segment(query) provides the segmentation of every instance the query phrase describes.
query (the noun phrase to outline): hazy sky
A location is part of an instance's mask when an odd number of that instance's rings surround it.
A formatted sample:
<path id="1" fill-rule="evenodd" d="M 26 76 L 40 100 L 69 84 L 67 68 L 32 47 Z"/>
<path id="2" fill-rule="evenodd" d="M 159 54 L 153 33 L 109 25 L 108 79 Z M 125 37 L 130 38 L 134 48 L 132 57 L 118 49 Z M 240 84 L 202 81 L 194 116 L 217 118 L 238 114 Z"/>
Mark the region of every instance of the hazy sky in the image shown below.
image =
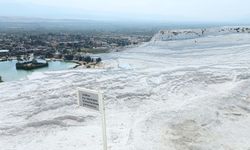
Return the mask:
<path id="1" fill-rule="evenodd" d="M 67 19 L 71 18 L 75 19 L 78 18 L 87 19 L 130 20 L 165 21 L 181 22 L 185 21 L 212 22 L 239 22 L 250 21 L 250 0 L 0 0 L 0 16 L 16 16 L 31 17 L 54 18 L 63 18 Z"/>

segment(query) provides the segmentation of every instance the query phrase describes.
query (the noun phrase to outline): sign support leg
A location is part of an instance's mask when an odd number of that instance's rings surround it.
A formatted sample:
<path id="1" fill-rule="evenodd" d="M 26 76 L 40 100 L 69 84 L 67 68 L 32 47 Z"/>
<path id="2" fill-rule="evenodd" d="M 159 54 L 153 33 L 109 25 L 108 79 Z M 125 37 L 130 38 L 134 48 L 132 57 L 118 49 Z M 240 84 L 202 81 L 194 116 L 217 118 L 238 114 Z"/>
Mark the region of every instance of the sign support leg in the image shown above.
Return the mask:
<path id="1" fill-rule="evenodd" d="M 105 110 L 103 98 L 101 93 L 100 98 L 101 102 L 101 106 L 102 120 L 102 130 L 103 134 L 102 132 L 103 138 L 103 150 L 107 150 L 107 142 L 106 127 L 106 121 Z"/>

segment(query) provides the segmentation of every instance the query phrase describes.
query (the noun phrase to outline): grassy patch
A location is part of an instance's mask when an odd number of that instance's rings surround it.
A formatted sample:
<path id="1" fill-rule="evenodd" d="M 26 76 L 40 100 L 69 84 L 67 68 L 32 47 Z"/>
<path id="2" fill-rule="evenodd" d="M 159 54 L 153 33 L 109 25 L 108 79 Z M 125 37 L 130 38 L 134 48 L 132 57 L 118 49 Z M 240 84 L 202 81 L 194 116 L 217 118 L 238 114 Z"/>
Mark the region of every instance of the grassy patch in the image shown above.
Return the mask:
<path id="1" fill-rule="evenodd" d="M 81 49 L 81 52 L 85 52 L 95 54 L 104 53 L 108 53 L 109 51 L 109 49 Z"/>

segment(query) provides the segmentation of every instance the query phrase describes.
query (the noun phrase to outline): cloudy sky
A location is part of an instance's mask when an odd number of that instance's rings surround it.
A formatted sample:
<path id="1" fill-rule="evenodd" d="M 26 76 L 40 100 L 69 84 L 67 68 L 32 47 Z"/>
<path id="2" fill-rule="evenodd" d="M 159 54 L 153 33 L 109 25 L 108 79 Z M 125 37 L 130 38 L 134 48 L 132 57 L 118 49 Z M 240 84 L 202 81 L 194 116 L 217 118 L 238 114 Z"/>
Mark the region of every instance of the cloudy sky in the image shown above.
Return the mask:
<path id="1" fill-rule="evenodd" d="M 163 21 L 184 22 L 182 21 L 197 22 L 244 22 L 250 20 L 250 0 L 0 0 L 0 16 L 11 16 L 34 17 L 51 18 L 70 19 L 91 19 L 114 20 L 132 20 Z"/>

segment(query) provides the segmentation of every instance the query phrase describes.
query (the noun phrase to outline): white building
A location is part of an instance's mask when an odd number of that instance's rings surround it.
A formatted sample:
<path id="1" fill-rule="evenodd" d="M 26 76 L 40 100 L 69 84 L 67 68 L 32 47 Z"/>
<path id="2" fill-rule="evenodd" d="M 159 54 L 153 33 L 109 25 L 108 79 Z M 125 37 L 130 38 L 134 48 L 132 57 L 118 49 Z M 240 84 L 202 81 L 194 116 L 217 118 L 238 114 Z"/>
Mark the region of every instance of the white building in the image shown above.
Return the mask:
<path id="1" fill-rule="evenodd" d="M 9 50 L 0 50 L 0 56 L 6 56 L 9 52 Z"/>

